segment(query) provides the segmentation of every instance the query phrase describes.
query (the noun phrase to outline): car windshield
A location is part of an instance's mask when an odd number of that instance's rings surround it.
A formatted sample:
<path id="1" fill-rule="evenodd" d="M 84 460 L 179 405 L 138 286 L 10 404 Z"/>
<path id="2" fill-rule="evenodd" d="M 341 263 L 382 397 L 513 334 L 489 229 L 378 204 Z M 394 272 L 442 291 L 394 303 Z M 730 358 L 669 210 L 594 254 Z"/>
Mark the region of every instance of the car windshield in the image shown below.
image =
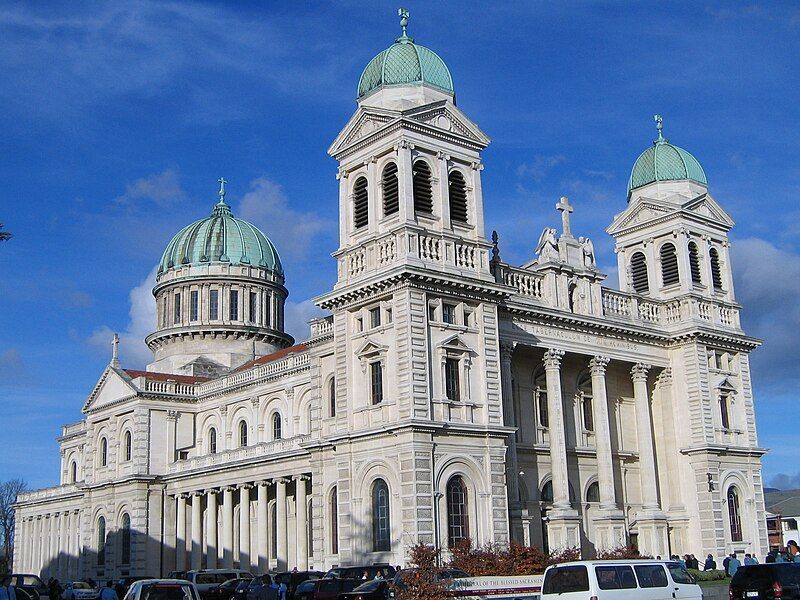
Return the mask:
<path id="1" fill-rule="evenodd" d="M 674 582 L 678 584 L 694 584 L 695 582 L 689 572 L 680 563 L 674 562 L 666 565 Z"/>
<path id="2" fill-rule="evenodd" d="M 357 587 L 352 591 L 356 592 L 371 592 L 376 590 L 385 582 L 382 580 L 374 580 L 365 583 Z"/>
<path id="3" fill-rule="evenodd" d="M 141 600 L 196 600 L 193 596 L 191 586 L 186 584 L 179 584 L 155 583 L 142 586 Z"/>
<path id="4" fill-rule="evenodd" d="M 78 590 L 92 590 L 91 586 L 87 583 L 83 582 L 74 582 L 72 585 L 73 589 Z"/>
<path id="5" fill-rule="evenodd" d="M 546 573 L 543 586 L 543 593 L 548 594 L 556 594 L 587 591 L 589 590 L 589 585 L 588 572 L 586 566 L 582 565 L 558 567 L 549 569 Z"/>
<path id="6" fill-rule="evenodd" d="M 296 589 L 295 594 L 300 593 L 304 593 L 310 591 L 314 589 L 315 582 L 311 579 L 300 584 Z"/>

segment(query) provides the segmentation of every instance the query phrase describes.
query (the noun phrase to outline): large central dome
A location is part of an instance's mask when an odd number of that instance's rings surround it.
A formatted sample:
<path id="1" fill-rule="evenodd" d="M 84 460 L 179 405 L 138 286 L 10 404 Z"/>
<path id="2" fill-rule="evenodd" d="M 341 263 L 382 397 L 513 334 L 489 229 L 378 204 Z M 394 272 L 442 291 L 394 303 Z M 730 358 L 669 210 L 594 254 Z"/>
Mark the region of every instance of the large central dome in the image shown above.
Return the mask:
<path id="1" fill-rule="evenodd" d="M 359 81 L 358 97 L 361 98 L 384 86 L 428 85 L 453 96 L 454 90 L 451 74 L 445 63 L 435 52 L 414 42 L 406 33 L 408 14 L 402 8 L 400 14 L 403 34 L 388 48 L 372 59 L 365 68 Z"/>

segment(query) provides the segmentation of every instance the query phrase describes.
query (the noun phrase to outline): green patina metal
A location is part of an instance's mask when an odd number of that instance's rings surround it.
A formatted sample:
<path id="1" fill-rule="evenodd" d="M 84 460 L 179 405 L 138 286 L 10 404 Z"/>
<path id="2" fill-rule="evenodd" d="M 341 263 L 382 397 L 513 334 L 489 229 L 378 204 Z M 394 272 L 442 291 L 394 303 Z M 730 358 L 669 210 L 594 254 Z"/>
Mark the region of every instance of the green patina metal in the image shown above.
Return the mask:
<path id="1" fill-rule="evenodd" d="M 629 181 L 628 190 L 629 194 L 634 189 L 658 181 L 689 180 L 708 186 L 707 178 L 701 165 L 693 155 L 685 150 L 669 143 L 669 141 L 662 136 L 663 120 L 660 115 L 654 115 L 658 132 L 658 139 L 654 141 L 653 146 L 645 150 L 637 159 L 633 167 Z"/>
<path id="2" fill-rule="evenodd" d="M 358 96 L 360 98 L 381 87 L 404 85 L 429 85 L 450 94 L 454 94 L 452 77 L 445 63 L 436 53 L 425 47 L 414 43 L 414 40 L 407 35 L 408 11 L 400 8 L 399 13 L 401 20 L 402 34 L 393 44 L 370 61 L 364 70 L 359 81 Z"/>
<path id="3" fill-rule="evenodd" d="M 272 243 L 258 228 L 246 221 L 234 217 L 230 207 L 225 201 L 224 179 L 220 179 L 220 200 L 214 207 L 210 216 L 195 222 L 180 230 L 168 244 L 162 256 L 158 271 L 159 275 L 169 269 L 189 265 L 197 265 L 219 262 L 237 265 L 248 265 L 261 267 L 283 276 L 283 268 L 277 251 Z"/>

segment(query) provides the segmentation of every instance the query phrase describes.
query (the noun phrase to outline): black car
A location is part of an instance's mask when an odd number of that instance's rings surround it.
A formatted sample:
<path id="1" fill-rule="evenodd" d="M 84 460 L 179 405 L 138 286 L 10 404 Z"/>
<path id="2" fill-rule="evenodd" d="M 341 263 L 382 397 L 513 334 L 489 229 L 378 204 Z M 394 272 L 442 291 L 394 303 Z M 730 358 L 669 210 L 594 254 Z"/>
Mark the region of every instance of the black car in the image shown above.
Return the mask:
<path id="1" fill-rule="evenodd" d="M 385 600 L 388 596 L 390 580 L 378 579 L 376 580 L 368 581 L 357 587 L 351 591 L 339 594 L 338 600 Z"/>
<path id="2" fill-rule="evenodd" d="M 738 569 L 731 581 L 729 588 L 729 600 L 764 600 L 778 598 L 782 600 L 793 599 L 800 599 L 800 564 L 794 563 L 772 563 L 756 565 L 743 566 Z"/>
<path id="3" fill-rule="evenodd" d="M 357 579 L 365 581 L 372 580 L 379 576 L 384 579 L 393 579 L 397 571 L 392 565 L 367 565 L 365 566 L 341 567 L 336 567 L 331 569 L 325 574 L 325 578 L 334 578 Z"/>
<path id="4" fill-rule="evenodd" d="M 46 585 L 38 576 L 31 574 L 12 574 L 10 584 L 18 590 L 22 590 L 33 598 L 49 598 L 49 592 Z"/>
<path id="5" fill-rule="evenodd" d="M 290 572 L 282 572 L 274 575 L 274 580 L 279 584 L 284 583 L 287 588 L 287 599 L 292 600 L 296 589 L 300 584 L 308 580 L 314 580 L 323 578 L 325 573 L 318 571 L 294 571 Z"/>
<path id="6" fill-rule="evenodd" d="M 273 581 L 273 575 L 269 574 L 266 574 L 257 576 L 250 580 L 244 595 L 240 598 L 237 593 L 236 600 L 260 600 L 264 595 L 262 589 L 271 585 Z"/>
<path id="7" fill-rule="evenodd" d="M 251 583 L 257 578 L 251 579 L 239 579 L 233 595 L 231 600 L 247 600 L 250 587 Z M 258 577 L 264 577 L 263 575 Z"/>
<path id="8" fill-rule="evenodd" d="M 322 578 L 324 579 L 308 580 L 300 584 L 296 589 L 294 593 L 294 600 L 337 600 L 340 594 L 351 591 L 365 582 L 361 580 L 333 578 Z"/>
<path id="9" fill-rule="evenodd" d="M 238 586 L 244 582 L 245 586 L 249 584 L 251 579 L 232 578 L 216 586 L 209 589 L 206 595 L 207 600 L 231 600 L 234 596 L 237 590 Z"/>

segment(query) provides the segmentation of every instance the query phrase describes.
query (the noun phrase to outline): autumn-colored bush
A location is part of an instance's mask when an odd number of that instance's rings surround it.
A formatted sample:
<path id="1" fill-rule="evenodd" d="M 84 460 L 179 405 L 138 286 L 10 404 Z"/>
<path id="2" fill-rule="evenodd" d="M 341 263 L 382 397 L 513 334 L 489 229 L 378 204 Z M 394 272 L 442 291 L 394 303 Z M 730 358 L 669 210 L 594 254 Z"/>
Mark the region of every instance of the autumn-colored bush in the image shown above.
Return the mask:
<path id="1" fill-rule="evenodd" d="M 440 550 L 423 544 L 419 544 L 411 548 L 409 555 L 409 568 L 400 572 L 399 580 L 394 587 L 395 599 L 400 600 L 444 600 L 448 597 L 443 583 L 438 580 L 437 574 L 440 570 L 439 564 Z"/>
<path id="2" fill-rule="evenodd" d="M 580 559 L 580 551 L 576 548 L 566 549 L 556 553 L 546 554 L 539 548 L 512 543 L 506 547 L 498 544 L 487 544 L 476 548 L 472 547 L 471 542 L 467 540 L 459 544 L 451 550 L 452 556 L 449 566 L 463 570 L 473 576 L 495 576 L 528 575 L 542 574 L 548 565 Z"/>
<path id="3" fill-rule="evenodd" d="M 629 546 L 622 546 L 617 548 L 596 552 L 596 558 L 602 560 L 638 559 L 649 559 L 653 556 L 641 555 L 635 546 L 627 545 Z"/>

